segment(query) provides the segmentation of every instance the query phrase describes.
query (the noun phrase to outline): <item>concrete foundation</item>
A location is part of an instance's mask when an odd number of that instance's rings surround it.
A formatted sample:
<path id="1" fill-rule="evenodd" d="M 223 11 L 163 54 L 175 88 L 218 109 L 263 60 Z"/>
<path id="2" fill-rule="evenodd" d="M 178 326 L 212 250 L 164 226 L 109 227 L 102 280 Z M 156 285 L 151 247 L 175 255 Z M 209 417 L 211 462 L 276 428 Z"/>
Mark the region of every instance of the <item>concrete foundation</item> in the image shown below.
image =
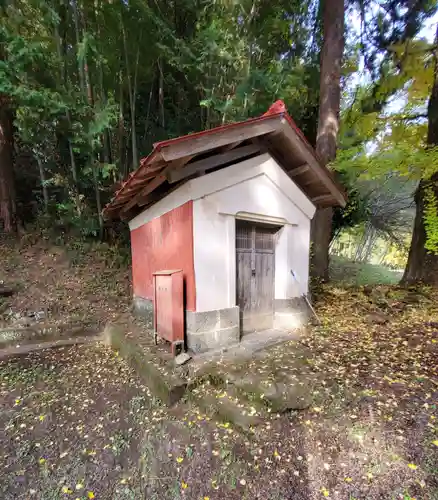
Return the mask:
<path id="1" fill-rule="evenodd" d="M 310 320 L 310 312 L 309 307 L 304 298 L 300 297 L 285 299 L 274 299 L 274 329 L 283 329 L 290 330 L 304 326 Z"/>
<path id="2" fill-rule="evenodd" d="M 239 306 L 202 312 L 185 311 L 186 327 L 186 341 L 187 347 L 196 353 L 222 348 L 239 342 L 241 336 L 239 318 Z M 280 330 L 293 330 L 306 324 L 310 318 L 310 310 L 305 300 L 301 297 L 287 299 L 275 299 L 274 304 L 275 311 L 274 316 L 273 328 Z M 139 297 L 134 297 L 134 311 L 137 317 L 143 320 L 149 328 L 153 329 L 153 301 Z"/>
<path id="3" fill-rule="evenodd" d="M 240 341 L 239 311 L 239 307 L 235 306 L 230 308 L 201 312 L 196 312 L 186 311 L 186 327 L 187 345 L 193 352 L 197 353 L 226 346 Z"/>

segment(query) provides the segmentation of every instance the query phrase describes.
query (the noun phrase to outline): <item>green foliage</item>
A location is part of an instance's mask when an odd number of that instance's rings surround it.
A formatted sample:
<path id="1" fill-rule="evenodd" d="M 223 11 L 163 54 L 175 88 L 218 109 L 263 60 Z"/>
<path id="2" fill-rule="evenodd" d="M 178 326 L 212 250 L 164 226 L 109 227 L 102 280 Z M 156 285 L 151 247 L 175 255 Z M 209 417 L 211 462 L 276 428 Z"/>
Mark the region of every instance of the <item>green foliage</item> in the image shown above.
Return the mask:
<path id="1" fill-rule="evenodd" d="M 83 235 L 103 234 L 103 223 L 98 212 L 111 197 L 113 184 L 125 178 L 133 167 L 134 159 L 148 154 L 153 142 L 261 114 L 277 99 L 283 99 L 292 115 L 312 144 L 316 139 L 320 80 L 319 69 L 321 38 L 320 6 L 317 2 L 292 0 L 196 2 L 189 0 L 177 4 L 161 0 L 150 3 L 139 0 L 124 2 L 85 1 L 79 2 L 42 2 L 38 0 L 15 0 L 1 9 L 0 95 L 14 116 L 17 155 L 16 170 L 20 207 L 36 199 L 39 208 L 26 208 L 24 219 L 29 220 L 45 206 L 47 214 L 62 221 L 60 226 L 83 227 Z M 375 204 L 364 185 L 395 170 L 408 178 L 419 179 L 431 174 L 438 168 L 436 152 L 424 148 L 426 126 L 423 120 L 404 120 L 400 115 L 417 113 L 428 97 L 433 69 L 428 42 L 415 38 L 425 20 L 433 14 L 433 8 L 421 0 L 416 10 L 404 0 L 399 6 L 406 14 L 388 3 L 383 22 L 378 22 L 370 5 L 348 4 L 367 21 L 367 34 L 373 42 L 355 38 L 355 26 L 348 26 L 346 54 L 342 74 L 345 81 L 339 156 L 334 165 L 349 194 L 349 204 L 344 211 L 336 210 L 334 232 L 368 221 L 373 217 Z M 406 93 L 406 107 L 395 116 L 387 113 L 384 105 L 401 90 Z M 368 79 L 356 78 L 364 64 L 372 76 Z M 42 197 L 42 187 L 46 188 L 49 200 Z M 411 32 L 405 36 L 408 19 Z"/>
<path id="2" fill-rule="evenodd" d="M 432 186 L 429 183 L 424 190 L 424 221 L 427 237 L 425 248 L 432 253 L 438 254 L 438 200 Z"/>
<path id="3" fill-rule="evenodd" d="M 111 185 L 127 176 L 133 167 L 133 159 L 149 153 L 153 142 L 263 113 L 278 98 L 284 99 L 297 122 L 313 141 L 316 135 L 319 83 L 318 40 L 313 28 L 317 20 L 317 8 L 313 2 L 277 0 L 271 4 L 250 1 L 198 3 L 188 0 L 178 5 L 160 0 L 151 4 L 138 0 L 128 2 L 78 1 L 64 3 L 42 2 L 38 0 L 17 0 L 1 10 L 0 92 L 14 116 L 17 146 L 32 159 L 31 164 L 16 167 L 20 181 L 25 175 L 29 182 L 25 189 L 19 188 L 20 204 L 26 205 L 30 199 L 29 188 L 36 194 L 45 186 L 49 199 L 48 213 L 73 227 L 84 224 L 84 234 L 96 234 L 95 221 L 99 221 L 101 234 L 103 224 L 98 213 L 111 195 Z M 37 194 L 38 204 L 42 205 L 43 197 Z"/>

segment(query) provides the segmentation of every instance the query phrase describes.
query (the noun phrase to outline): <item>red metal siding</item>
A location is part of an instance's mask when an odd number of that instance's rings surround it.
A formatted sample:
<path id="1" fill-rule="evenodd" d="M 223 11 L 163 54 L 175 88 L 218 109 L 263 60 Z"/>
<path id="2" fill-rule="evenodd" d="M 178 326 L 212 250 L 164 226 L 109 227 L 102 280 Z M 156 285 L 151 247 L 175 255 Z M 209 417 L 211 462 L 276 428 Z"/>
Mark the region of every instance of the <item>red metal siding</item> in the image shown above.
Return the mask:
<path id="1" fill-rule="evenodd" d="M 184 348 L 184 297 L 183 274 L 182 270 L 170 271 L 154 273 L 154 328 L 155 334 L 169 341 L 172 345 L 172 352 L 175 356 L 177 351 Z"/>
<path id="2" fill-rule="evenodd" d="M 131 236 L 133 287 L 134 295 L 146 299 L 153 300 L 153 273 L 164 270 L 183 269 L 186 292 L 186 310 L 196 311 L 196 301 L 193 248 L 193 202 L 189 201 L 183 205 L 172 210 L 132 231 Z"/>

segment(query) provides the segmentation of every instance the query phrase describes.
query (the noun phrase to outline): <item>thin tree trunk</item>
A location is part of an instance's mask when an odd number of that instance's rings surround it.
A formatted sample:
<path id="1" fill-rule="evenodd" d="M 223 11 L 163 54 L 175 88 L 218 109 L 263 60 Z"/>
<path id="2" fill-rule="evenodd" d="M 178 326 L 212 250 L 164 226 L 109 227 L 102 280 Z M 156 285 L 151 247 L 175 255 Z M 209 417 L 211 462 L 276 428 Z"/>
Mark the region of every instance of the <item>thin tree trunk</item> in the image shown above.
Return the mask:
<path id="1" fill-rule="evenodd" d="M 165 124 L 164 103 L 164 77 L 162 69 L 160 60 L 158 60 L 159 78 L 159 105 L 161 120 L 161 125 L 163 129 L 165 128 Z"/>
<path id="2" fill-rule="evenodd" d="M 103 106 L 106 107 L 107 101 L 107 95 L 105 90 L 104 79 L 104 73 L 102 61 L 102 57 L 98 57 L 96 61 L 99 79 L 99 94 L 100 100 Z M 102 134 L 101 141 L 102 139 L 103 148 L 101 158 L 105 164 L 111 164 L 111 143 L 109 133 L 109 129 L 106 127 Z M 97 39 L 101 42 L 101 27 L 99 17 L 99 13 L 101 8 L 101 4 L 99 0 L 95 0 L 95 7 L 94 11 L 95 17 L 95 21 L 97 32 Z"/>
<path id="3" fill-rule="evenodd" d="M 68 144 L 70 160 L 70 164 L 73 182 L 73 196 L 76 210 L 79 216 L 81 215 L 80 196 L 79 197 L 78 181 L 77 168 L 71 139 L 67 138 Z M 55 25 L 55 39 L 57 50 L 59 60 L 61 64 L 60 70 L 59 85 L 66 90 L 67 86 L 66 77 L 67 79 L 67 74 L 65 61 L 65 57 L 63 57 L 62 48 L 61 37 L 60 37 L 58 25 Z M 71 117 L 68 110 L 65 113 L 70 132 L 72 129 Z"/>
<path id="4" fill-rule="evenodd" d="M 432 190 L 435 199 L 438 199 L 438 173 L 434 173 L 431 178 L 420 182 L 415 195 L 416 209 L 416 213 L 411 244 L 406 267 L 402 281 L 403 284 L 411 284 L 421 282 L 432 285 L 438 286 L 438 255 L 427 251 L 426 246 L 427 236 L 424 219 L 426 201 L 425 196 L 428 189 Z M 428 107 L 428 127 L 427 144 L 434 147 L 438 145 L 438 24 L 437 27 L 434 54 L 434 80 Z"/>
<path id="5" fill-rule="evenodd" d="M 124 25 L 122 17 L 121 23 L 123 42 L 126 69 L 128 86 L 129 100 L 130 105 L 131 125 L 131 136 L 132 158 L 132 170 L 136 169 L 138 165 L 137 134 L 136 133 L 135 104 L 136 97 L 134 91 L 131 74 L 129 62 L 127 42 L 126 34 Z M 136 60 L 135 77 L 136 78 L 139 59 L 139 47 L 138 47 Z M 136 87 L 136 80 L 133 85 Z"/>
<path id="6" fill-rule="evenodd" d="M 75 30 L 76 44 L 78 48 L 81 41 L 79 18 L 77 0 L 72 0 L 73 13 Z M 81 61 L 77 57 L 80 86 L 81 90 L 85 93 L 85 74 L 83 65 Z"/>
<path id="7" fill-rule="evenodd" d="M 112 163 L 111 144 L 109 131 L 106 127 L 102 134 L 103 150 L 103 161 L 106 165 Z M 100 90 L 101 100 L 104 107 L 107 103 L 106 92 L 105 94 L 104 83 L 103 70 L 101 62 L 99 60 L 99 72 L 100 86 Z"/>
<path id="8" fill-rule="evenodd" d="M 125 135 L 124 112 L 124 103 L 123 80 L 123 73 L 121 69 L 119 78 L 120 82 L 119 113 L 118 133 L 119 157 L 120 164 L 119 173 L 120 180 L 125 179 L 128 173 L 128 170 L 125 159 Z"/>
<path id="9" fill-rule="evenodd" d="M 141 38 L 137 50 L 134 77 L 133 92 L 131 108 L 131 119 L 132 139 L 133 161 L 133 170 L 137 169 L 139 164 L 138 153 L 137 139 L 136 126 L 136 105 L 137 87 L 138 71 L 140 50 L 140 46 Z"/>
<path id="10" fill-rule="evenodd" d="M 151 106 L 153 94 L 154 81 L 153 77 L 150 90 L 146 117 L 145 121 L 145 125 L 144 134 L 143 140 L 146 141 L 148 132 Z"/>
<path id="11" fill-rule="evenodd" d="M 3 230 L 6 232 L 13 232 L 17 230 L 16 211 L 16 201 L 15 186 L 13 168 L 13 119 L 11 111 L 8 108 L 4 98 L 0 97 L 0 221 L 3 221 Z"/>
<path id="12" fill-rule="evenodd" d="M 340 86 L 341 66 L 344 47 L 344 0 L 323 0 L 323 22 L 324 40 L 321 55 L 320 100 L 317 137 L 316 144 L 316 150 L 323 164 L 327 164 L 336 157 L 337 137 L 339 126 L 339 115 L 341 90 Z M 312 223 L 312 260 L 311 271 L 313 276 L 322 280 L 329 280 L 329 246 L 331 241 L 333 208 L 324 208 L 317 210 Z"/>
<path id="13" fill-rule="evenodd" d="M 91 152 L 89 160 L 93 175 L 93 181 L 95 193 L 95 198 L 100 231 L 100 238 L 103 239 L 103 230 L 104 226 L 102 212 L 101 199 L 99 185 L 99 172 L 100 164 L 97 158 L 93 143 L 91 143 L 90 146 Z M 85 52 L 84 56 L 83 67 L 85 82 L 85 93 L 90 109 L 94 111 L 94 95 L 88 63 L 87 55 Z M 81 17 L 83 28 L 87 32 L 87 20 L 83 9 L 81 12 Z"/>
<path id="14" fill-rule="evenodd" d="M 44 210 L 46 215 L 48 214 L 49 198 L 45 175 L 44 166 L 42 161 L 38 154 L 36 154 L 35 157 L 37 161 L 39 169 L 40 177 L 41 184 L 44 202 Z"/>

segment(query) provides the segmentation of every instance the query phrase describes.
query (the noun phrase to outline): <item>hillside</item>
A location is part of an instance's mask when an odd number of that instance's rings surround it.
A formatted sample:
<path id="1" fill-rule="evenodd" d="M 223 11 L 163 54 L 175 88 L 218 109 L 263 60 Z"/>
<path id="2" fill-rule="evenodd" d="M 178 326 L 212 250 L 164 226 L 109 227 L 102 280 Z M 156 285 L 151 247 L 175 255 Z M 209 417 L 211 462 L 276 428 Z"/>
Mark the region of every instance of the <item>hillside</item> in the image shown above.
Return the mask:
<path id="1" fill-rule="evenodd" d="M 54 244 L 45 239 L 28 237 L 18 243 L 14 240 L 0 241 L 0 283 L 13 288 L 15 292 L 11 297 L 0 297 L 0 326 L 12 323 L 26 325 L 28 321 L 38 320 L 52 323 L 79 323 L 98 328 L 115 316 L 129 307 L 131 294 L 129 263 L 126 251 L 103 244 L 87 244 L 80 241 Z"/>

